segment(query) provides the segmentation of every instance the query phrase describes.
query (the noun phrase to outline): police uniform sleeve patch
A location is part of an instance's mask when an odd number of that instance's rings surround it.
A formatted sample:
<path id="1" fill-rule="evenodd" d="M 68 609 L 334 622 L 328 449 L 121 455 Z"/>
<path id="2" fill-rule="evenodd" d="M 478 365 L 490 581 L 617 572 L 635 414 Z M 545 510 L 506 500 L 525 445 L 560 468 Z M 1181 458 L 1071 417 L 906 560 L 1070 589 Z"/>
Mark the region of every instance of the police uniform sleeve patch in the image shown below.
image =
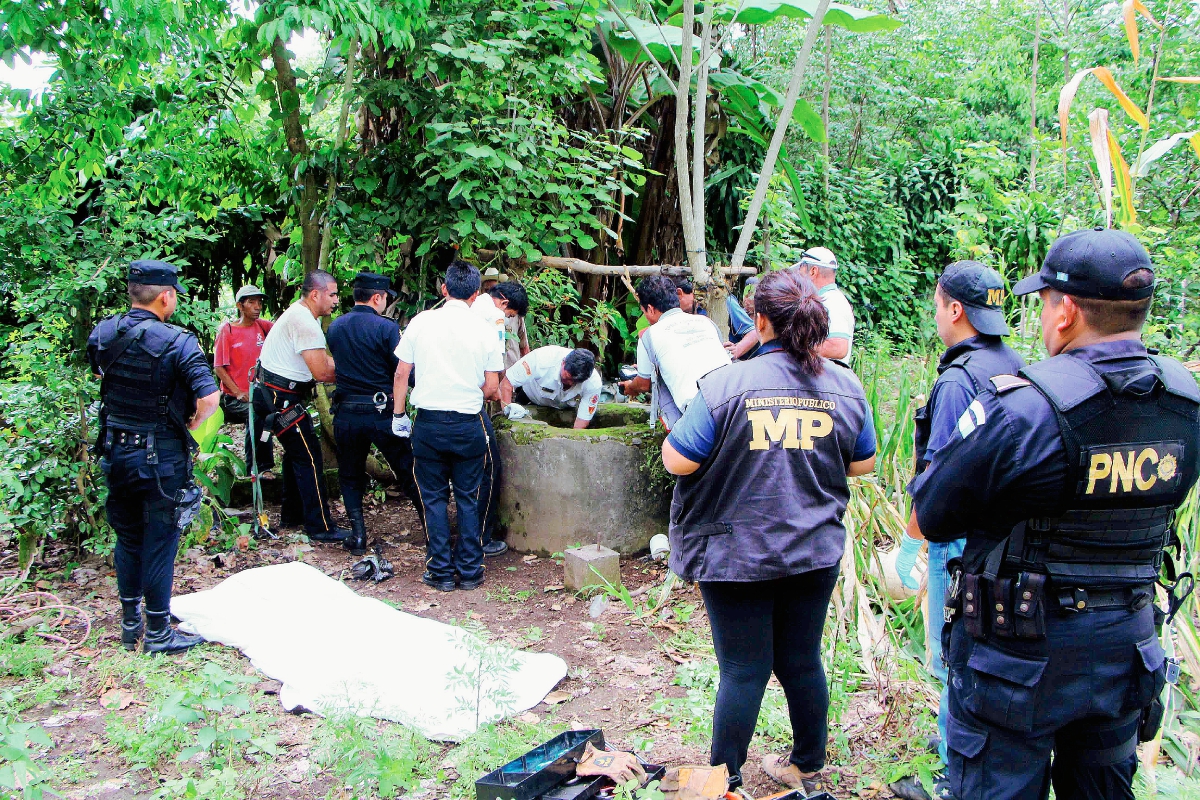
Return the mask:
<path id="1" fill-rule="evenodd" d="M 1002 394 L 1017 388 L 1031 385 L 1031 382 L 1024 378 L 1012 375 L 997 375 L 990 378 L 997 394 Z"/>
<path id="2" fill-rule="evenodd" d="M 979 427 L 986 423 L 987 417 L 981 403 L 977 399 L 972 401 L 968 407 L 960 417 L 957 424 L 961 437 L 965 439 Z"/>

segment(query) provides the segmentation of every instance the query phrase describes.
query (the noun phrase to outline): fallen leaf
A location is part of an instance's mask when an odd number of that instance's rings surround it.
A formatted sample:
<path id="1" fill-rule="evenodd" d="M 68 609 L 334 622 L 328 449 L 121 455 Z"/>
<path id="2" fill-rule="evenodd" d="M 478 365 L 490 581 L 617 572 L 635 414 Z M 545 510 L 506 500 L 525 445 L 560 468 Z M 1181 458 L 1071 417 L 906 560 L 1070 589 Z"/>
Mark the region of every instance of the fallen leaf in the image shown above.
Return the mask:
<path id="1" fill-rule="evenodd" d="M 654 673 L 653 667 L 647 664 L 642 663 L 638 663 L 633 666 L 632 670 L 634 674 L 643 677 L 651 677 Z"/>
<path id="2" fill-rule="evenodd" d="M 133 693 L 120 689 L 110 689 L 102 694 L 99 699 L 99 704 L 103 707 L 110 710 L 123 710 L 129 707 L 135 699 Z"/>
<path id="3" fill-rule="evenodd" d="M 414 613 L 414 614 L 423 612 L 437 605 L 436 603 L 422 602 L 417 602 L 405 609 L 410 613 Z"/>
<path id="4" fill-rule="evenodd" d="M 532 564 L 536 563 L 540 558 L 534 554 L 530 554 L 523 557 L 523 562 L 527 564 Z"/>
<path id="5" fill-rule="evenodd" d="M 247 552 L 249 548 L 249 544 L 250 540 L 249 536 L 240 536 L 236 541 L 238 550 L 242 552 Z"/>
<path id="6" fill-rule="evenodd" d="M 549 607 L 553 611 L 561 611 L 563 607 L 559 604 L 554 604 Z"/>
<path id="7" fill-rule="evenodd" d="M 569 692 L 559 690 L 551 692 L 543 698 L 543 702 L 547 705 L 554 705 L 566 702 L 574 698 Z"/>
<path id="8" fill-rule="evenodd" d="M 537 714 L 530 712 L 528 712 L 515 718 L 519 721 L 526 724 L 533 725 L 539 724 L 541 720 Z"/>
<path id="9" fill-rule="evenodd" d="M 549 585 L 544 587 L 544 592 L 547 593 L 562 591 L 565 589 L 565 586 L 560 584 L 556 584 L 554 585 Z"/>

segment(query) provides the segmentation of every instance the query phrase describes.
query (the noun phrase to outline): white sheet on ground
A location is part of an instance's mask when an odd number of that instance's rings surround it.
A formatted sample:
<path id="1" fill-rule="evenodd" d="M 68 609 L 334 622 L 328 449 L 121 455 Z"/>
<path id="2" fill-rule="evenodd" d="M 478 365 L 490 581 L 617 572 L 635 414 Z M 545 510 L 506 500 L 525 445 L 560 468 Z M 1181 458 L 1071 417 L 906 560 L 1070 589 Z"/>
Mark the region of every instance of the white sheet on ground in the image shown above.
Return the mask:
<path id="1" fill-rule="evenodd" d="M 172 598 L 172 612 L 184 622 L 184 629 L 241 650 L 259 670 L 283 683 L 279 698 L 287 711 L 302 707 L 322 715 L 341 709 L 407 724 L 433 740 L 461 740 L 477 730 L 476 691 L 482 694 L 478 718 L 483 723 L 532 708 L 566 675 L 567 664 L 556 655 L 526 653 L 498 645 L 484 646 L 479 638 L 461 629 L 399 611 L 376 599 L 365 597 L 307 564 L 296 562 L 246 570 L 227 579 L 212 589 Z"/>

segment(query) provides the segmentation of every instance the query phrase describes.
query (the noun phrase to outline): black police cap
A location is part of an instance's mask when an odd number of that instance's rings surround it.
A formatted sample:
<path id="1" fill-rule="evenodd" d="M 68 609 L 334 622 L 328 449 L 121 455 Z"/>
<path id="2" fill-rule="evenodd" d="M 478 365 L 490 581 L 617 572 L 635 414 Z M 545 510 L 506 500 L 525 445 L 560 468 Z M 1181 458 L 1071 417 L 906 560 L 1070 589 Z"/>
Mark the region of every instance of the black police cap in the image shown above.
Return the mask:
<path id="1" fill-rule="evenodd" d="M 1154 271 L 1148 253 L 1138 240 L 1127 232 L 1097 227 L 1093 229 L 1073 232 L 1058 238 L 1050 248 L 1039 272 L 1020 281 L 1013 288 L 1014 294 L 1025 295 L 1048 287 L 1073 296 L 1113 301 L 1146 299 L 1153 295 L 1154 284 L 1131 289 L 1122 285 L 1132 272 L 1144 269 Z"/>
<path id="2" fill-rule="evenodd" d="M 963 305 L 967 318 L 979 333 L 997 336 L 1007 335 L 1009 331 L 1003 310 L 1005 292 L 1003 279 L 995 270 L 977 261 L 966 260 L 952 263 L 944 271 L 938 282 L 943 292 Z"/>
<path id="3" fill-rule="evenodd" d="M 359 272 L 353 280 L 352 285 L 354 289 L 365 289 L 375 291 L 385 291 L 391 299 L 396 296 L 396 292 L 391 289 L 391 280 L 384 275 L 368 272 Z"/>
<path id="4" fill-rule="evenodd" d="M 183 294 L 187 291 L 179 281 L 177 267 L 170 263 L 162 261 L 145 259 L 132 262 L 129 267 L 127 282 L 131 284 L 168 286 L 175 288 L 177 292 Z"/>

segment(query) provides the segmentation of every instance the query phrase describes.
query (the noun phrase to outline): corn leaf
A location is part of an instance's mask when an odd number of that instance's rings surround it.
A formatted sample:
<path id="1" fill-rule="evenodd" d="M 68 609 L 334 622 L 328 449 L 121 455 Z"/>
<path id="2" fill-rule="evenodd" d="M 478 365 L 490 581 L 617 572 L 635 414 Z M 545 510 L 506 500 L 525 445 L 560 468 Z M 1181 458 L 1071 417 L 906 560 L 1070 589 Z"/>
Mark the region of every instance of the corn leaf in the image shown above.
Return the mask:
<path id="1" fill-rule="evenodd" d="M 1200 131 L 1192 131 L 1178 133 L 1159 141 L 1148 147 L 1139 159 L 1134 163 L 1133 174 L 1137 177 L 1146 177 L 1149 173 L 1149 166 L 1172 150 L 1180 141 L 1187 140 L 1193 143 L 1193 147 L 1197 146 L 1196 142 L 1200 140 Z"/>
<path id="2" fill-rule="evenodd" d="M 1186 84 L 1200 84 L 1200 77 L 1196 76 L 1180 76 L 1178 77 L 1161 77 L 1157 80 Z"/>
<path id="3" fill-rule="evenodd" d="M 1112 160 L 1109 148 L 1108 129 L 1108 110 L 1097 108 L 1089 115 L 1091 144 L 1094 156 L 1097 164 L 1101 185 L 1100 189 L 1101 199 L 1105 207 L 1106 217 L 1106 227 L 1111 227 L 1113 214 L 1112 203 L 1113 198 L 1112 173 Z"/>
<path id="4" fill-rule="evenodd" d="M 1082 80 L 1089 74 L 1093 74 L 1114 96 L 1125 111 L 1135 122 L 1145 130 L 1149 130 L 1149 121 L 1145 114 L 1124 92 L 1116 83 L 1110 71 L 1104 67 L 1094 67 L 1078 71 L 1060 92 L 1058 111 L 1063 149 L 1067 146 L 1069 111 Z"/>
<path id="5" fill-rule="evenodd" d="M 1120 213 L 1118 219 L 1121 225 L 1127 226 L 1136 223 L 1136 213 L 1133 202 L 1133 186 L 1128 164 L 1124 158 L 1119 144 L 1113 135 L 1111 129 L 1106 129 L 1109 150 L 1113 165 L 1117 187 L 1120 194 Z"/>
<path id="6" fill-rule="evenodd" d="M 1125 0 L 1123 7 L 1124 24 L 1132 55 L 1136 66 L 1140 55 L 1140 49 L 1137 18 L 1139 13 L 1160 29 L 1161 25 L 1157 22 L 1141 0 Z"/>

